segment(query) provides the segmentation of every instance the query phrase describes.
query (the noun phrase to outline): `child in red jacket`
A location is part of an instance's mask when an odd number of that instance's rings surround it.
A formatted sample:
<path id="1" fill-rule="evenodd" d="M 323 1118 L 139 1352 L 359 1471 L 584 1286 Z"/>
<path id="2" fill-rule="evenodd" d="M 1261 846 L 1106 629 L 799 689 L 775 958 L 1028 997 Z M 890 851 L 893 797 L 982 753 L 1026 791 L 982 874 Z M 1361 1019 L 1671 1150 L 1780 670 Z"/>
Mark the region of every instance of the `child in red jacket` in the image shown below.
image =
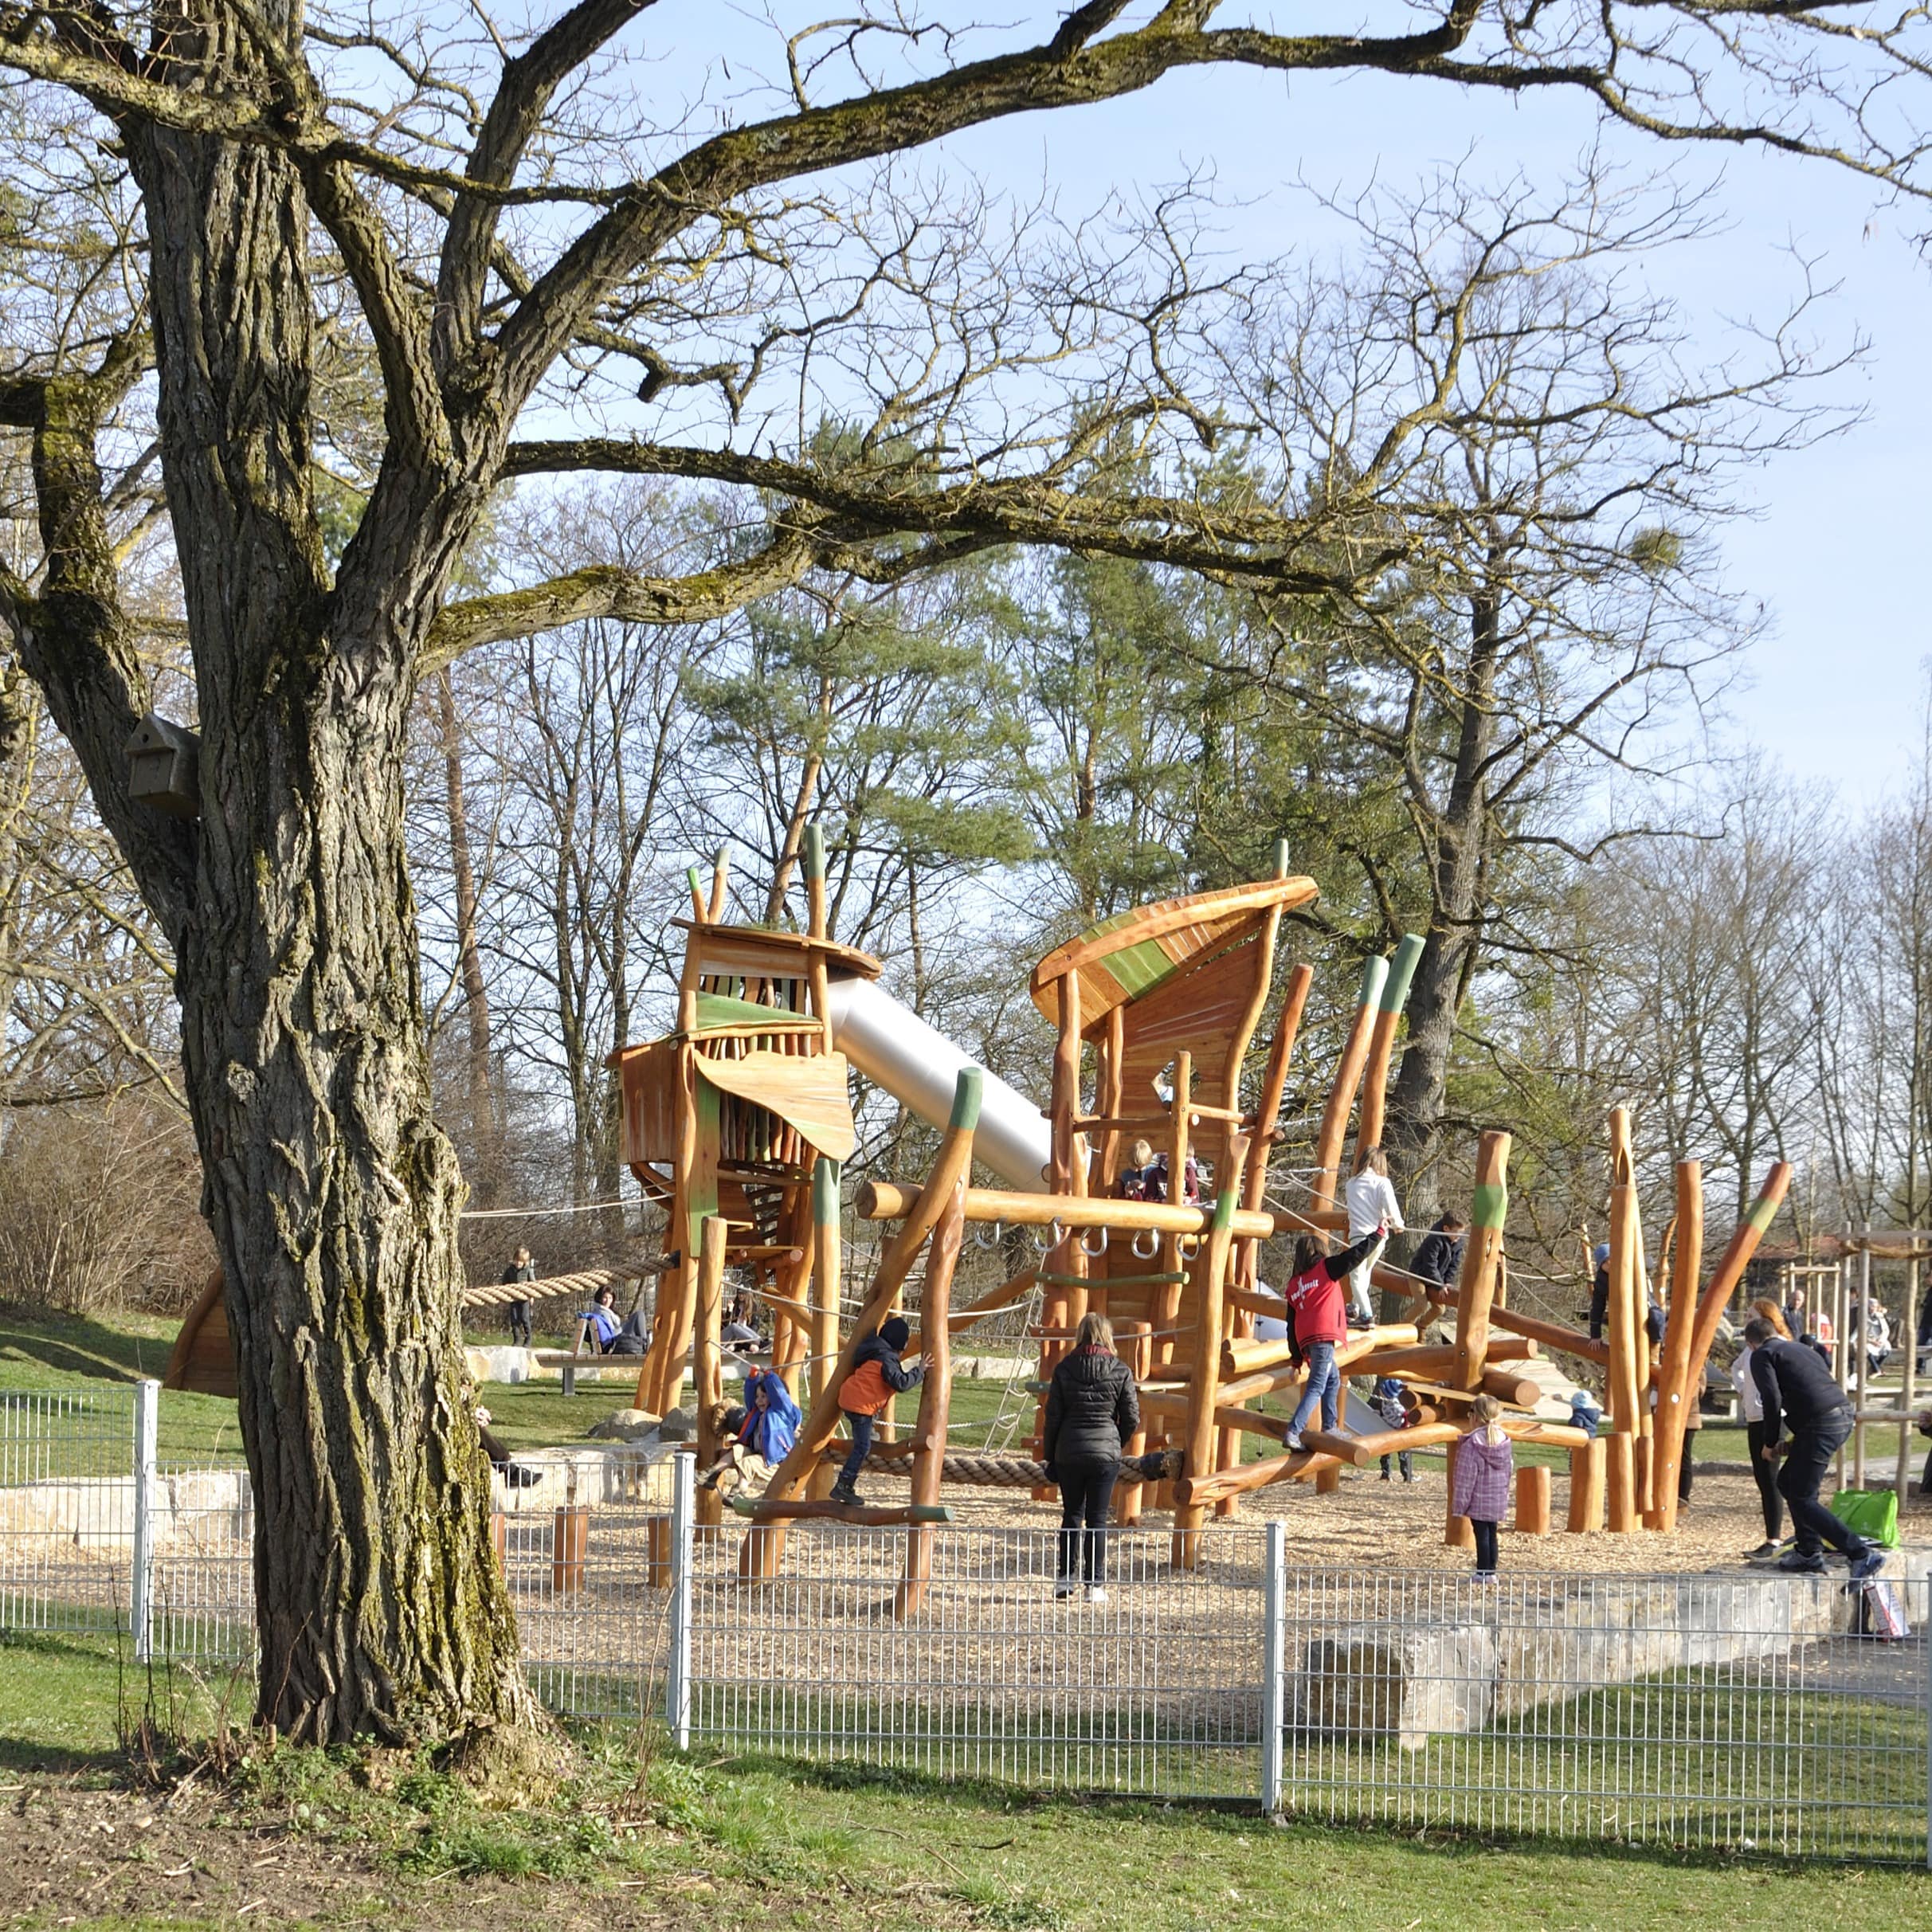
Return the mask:
<path id="1" fill-rule="evenodd" d="M 1297 1452 L 1304 1447 L 1301 1435 L 1319 1403 L 1323 1429 L 1332 1431 L 1337 1424 L 1341 1377 L 1334 1358 L 1335 1346 L 1348 1335 L 1346 1303 L 1340 1285 L 1352 1269 L 1370 1258 L 1386 1231 L 1379 1226 L 1338 1256 L 1325 1256 L 1320 1236 L 1302 1235 L 1296 1242 L 1294 1274 L 1283 1291 L 1294 1341 L 1308 1364 L 1305 1390 L 1286 1436 L 1287 1447 Z"/>

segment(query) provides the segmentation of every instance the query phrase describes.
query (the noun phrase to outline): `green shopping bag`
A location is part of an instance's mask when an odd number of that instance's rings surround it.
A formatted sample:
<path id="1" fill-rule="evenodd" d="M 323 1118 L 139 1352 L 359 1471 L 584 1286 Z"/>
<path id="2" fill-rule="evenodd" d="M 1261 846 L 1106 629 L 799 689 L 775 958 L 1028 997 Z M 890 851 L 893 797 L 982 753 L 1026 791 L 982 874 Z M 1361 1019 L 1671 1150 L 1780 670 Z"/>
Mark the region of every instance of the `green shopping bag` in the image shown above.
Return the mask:
<path id="1" fill-rule="evenodd" d="M 1890 1489 L 1879 1491 L 1841 1489 L 1834 1495 L 1829 1508 L 1850 1531 L 1867 1541 L 1891 1550 L 1899 1546 L 1897 1494 Z"/>

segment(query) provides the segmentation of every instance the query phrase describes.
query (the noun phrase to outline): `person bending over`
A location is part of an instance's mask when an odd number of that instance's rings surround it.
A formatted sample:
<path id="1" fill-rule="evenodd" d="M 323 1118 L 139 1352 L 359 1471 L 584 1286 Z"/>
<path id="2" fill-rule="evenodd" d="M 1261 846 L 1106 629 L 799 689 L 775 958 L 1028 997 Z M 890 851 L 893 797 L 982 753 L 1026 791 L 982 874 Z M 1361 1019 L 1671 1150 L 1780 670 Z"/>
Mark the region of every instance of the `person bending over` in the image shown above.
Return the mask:
<path id="1" fill-rule="evenodd" d="M 1056 1366 L 1048 1393 L 1043 1434 L 1043 1459 L 1049 1479 L 1058 1483 L 1064 1505 L 1054 1597 L 1063 1600 L 1075 1594 L 1084 1580 L 1087 1602 L 1106 1602 L 1105 1533 L 1125 1444 L 1140 1428 L 1138 1394 L 1131 1370 L 1115 1352 L 1111 1324 L 1105 1315 L 1089 1311 L 1078 1326 L 1072 1349 Z"/>
<path id="2" fill-rule="evenodd" d="M 1873 1575 L 1884 1564 L 1884 1552 L 1852 1532 L 1818 1502 L 1818 1490 L 1832 1458 L 1852 1432 L 1854 1417 L 1843 1393 L 1816 1354 L 1800 1343 L 1780 1338 L 1768 1319 L 1757 1315 L 1746 1323 L 1743 1338 L 1752 1350 L 1751 1374 L 1762 1405 L 1766 1446 L 1759 1452 L 1767 1462 L 1779 1460 L 1785 1425 L 1790 1430 L 1789 1446 L 1784 1449 L 1777 1484 L 1793 1519 L 1796 1546 L 1777 1565 L 1781 1570 L 1820 1574 L 1825 1568 L 1821 1546 L 1828 1542 L 1847 1558 L 1853 1581 Z"/>

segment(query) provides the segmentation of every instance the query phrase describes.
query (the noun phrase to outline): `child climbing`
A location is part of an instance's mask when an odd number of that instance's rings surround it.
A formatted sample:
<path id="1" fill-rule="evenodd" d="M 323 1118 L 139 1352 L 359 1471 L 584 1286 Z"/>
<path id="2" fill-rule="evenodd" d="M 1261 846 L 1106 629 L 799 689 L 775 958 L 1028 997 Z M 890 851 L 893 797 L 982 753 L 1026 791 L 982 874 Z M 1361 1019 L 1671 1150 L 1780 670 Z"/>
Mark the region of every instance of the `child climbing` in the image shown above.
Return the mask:
<path id="1" fill-rule="evenodd" d="M 1470 1521 L 1475 1538 L 1475 1575 L 1479 1578 L 1494 1580 L 1497 1567 L 1497 1530 L 1507 1508 L 1513 1466 L 1513 1445 L 1499 1424 L 1503 1405 L 1495 1397 L 1485 1394 L 1477 1397 L 1471 1409 L 1472 1427 L 1456 1444 L 1452 1487 L 1452 1512 Z"/>
<path id="2" fill-rule="evenodd" d="M 902 1364 L 900 1354 L 910 1339 L 910 1329 L 902 1317 L 891 1316 L 857 1350 L 852 1368 L 841 1385 L 837 1399 L 852 1432 L 852 1448 L 830 1494 L 834 1501 L 856 1506 L 861 1503 L 855 1487 L 857 1474 L 869 1452 L 878 1417 L 895 1394 L 910 1389 L 923 1381 L 923 1366 L 916 1358 L 911 1364 Z"/>
<path id="3" fill-rule="evenodd" d="M 1384 1377 L 1377 1379 L 1374 1389 L 1374 1405 L 1380 1416 L 1390 1428 L 1399 1429 L 1407 1427 L 1407 1417 L 1402 1401 L 1403 1384 L 1395 1377 Z M 1397 1452 L 1401 1479 L 1405 1484 L 1414 1480 L 1411 1456 L 1407 1450 Z M 1391 1480 L 1391 1457 L 1385 1454 L 1381 1459 L 1381 1480 Z"/>
<path id="4" fill-rule="evenodd" d="M 1293 1345 L 1307 1362 L 1306 1387 L 1285 1439 L 1290 1450 L 1303 1449 L 1302 1432 L 1319 1404 L 1323 1429 L 1334 1430 L 1338 1417 L 1340 1376 L 1334 1358 L 1335 1346 L 1346 1338 L 1347 1323 L 1339 1283 L 1385 1238 L 1385 1230 L 1377 1225 L 1355 1244 L 1334 1256 L 1323 1256 L 1322 1238 L 1310 1234 L 1297 1237 L 1293 1274 L 1283 1291 L 1290 1311 Z"/>
<path id="5" fill-rule="evenodd" d="M 738 1426 L 710 1467 L 699 1479 L 700 1487 L 715 1487 L 727 1471 L 735 1471 L 742 1485 L 768 1479 L 770 1471 L 782 1463 L 794 1446 L 801 1413 L 782 1377 L 774 1372 L 753 1370 L 747 1378 L 746 1403 Z M 754 1461 L 767 1466 L 762 1471 L 753 1466 Z"/>
<path id="6" fill-rule="evenodd" d="M 1386 1158 L 1379 1146 L 1363 1149 L 1344 1190 L 1350 1239 L 1354 1244 L 1372 1232 L 1377 1239 L 1366 1256 L 1354 1266 L 1350 1277 L 1351 1325 L 1370 1326 L 1374 1319 L 1370 1289 L 1372 1271 L 1390 1232 L 1404 1232 L 1405 1225 L 1392 1185 L 1388 1179 Z"/>

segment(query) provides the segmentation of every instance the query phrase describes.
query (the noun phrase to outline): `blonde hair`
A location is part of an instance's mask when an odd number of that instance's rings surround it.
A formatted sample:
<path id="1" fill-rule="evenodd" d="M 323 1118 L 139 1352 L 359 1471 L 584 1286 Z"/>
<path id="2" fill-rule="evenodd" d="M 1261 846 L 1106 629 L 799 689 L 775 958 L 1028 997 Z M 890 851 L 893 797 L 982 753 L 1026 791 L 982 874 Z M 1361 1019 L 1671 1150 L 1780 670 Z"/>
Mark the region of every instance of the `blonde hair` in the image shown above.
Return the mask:
<path id="1" fill-rule="evenodd" d="M 1770 1323 L 1779 1337 L 1787 1340 L 1793 1338 L 1781 1309 L 1775 1301 L 1769 1298 L 1762 1297 L 1753 1299 L 1749 1305 L 1752 1315 L 1762 1319 Z"/>
<path id="2" fill-rule="evenodd" d="M 1111 1322 L 1107 1315 L 1096 1311 L 1089 1311 L 1082 1319 L 1076 1331 L 1075 1346 L 1076 1350 L 1091 1347 L 1111 1354 L 1115 1351 L 1115 1339 Z"/>
<path id="3" fill-rule="evenodd" d="M 1357 1157 L 1353 1170 L 1358 1175 L 1366 1170 L 1385 1176 L 1387 1173 L 1386 1158 L 1381 1146 L 1377 1145 L 1362 1149 Z"/>
<path id="4" fill-rule="evenodd" d="M 1498 1422 L 1503 1413 L 1501 1402 L 1494 1396 L 1485 1393 L 1478 1396 L 1472 1405 L 1471 1412 L 1472 1420 L 1478 1427 Z"/>
<path id="5" fill-rule="evenodd" d="M 1151 1163 L 1154 1158 L 1154 1150 L 1150 1142 L 1144 1138 L 1137 1138 L 1130 1145 L 1129 1154 L 1131 1164 L 1137 1168 L 1144 1168 Z"/>

